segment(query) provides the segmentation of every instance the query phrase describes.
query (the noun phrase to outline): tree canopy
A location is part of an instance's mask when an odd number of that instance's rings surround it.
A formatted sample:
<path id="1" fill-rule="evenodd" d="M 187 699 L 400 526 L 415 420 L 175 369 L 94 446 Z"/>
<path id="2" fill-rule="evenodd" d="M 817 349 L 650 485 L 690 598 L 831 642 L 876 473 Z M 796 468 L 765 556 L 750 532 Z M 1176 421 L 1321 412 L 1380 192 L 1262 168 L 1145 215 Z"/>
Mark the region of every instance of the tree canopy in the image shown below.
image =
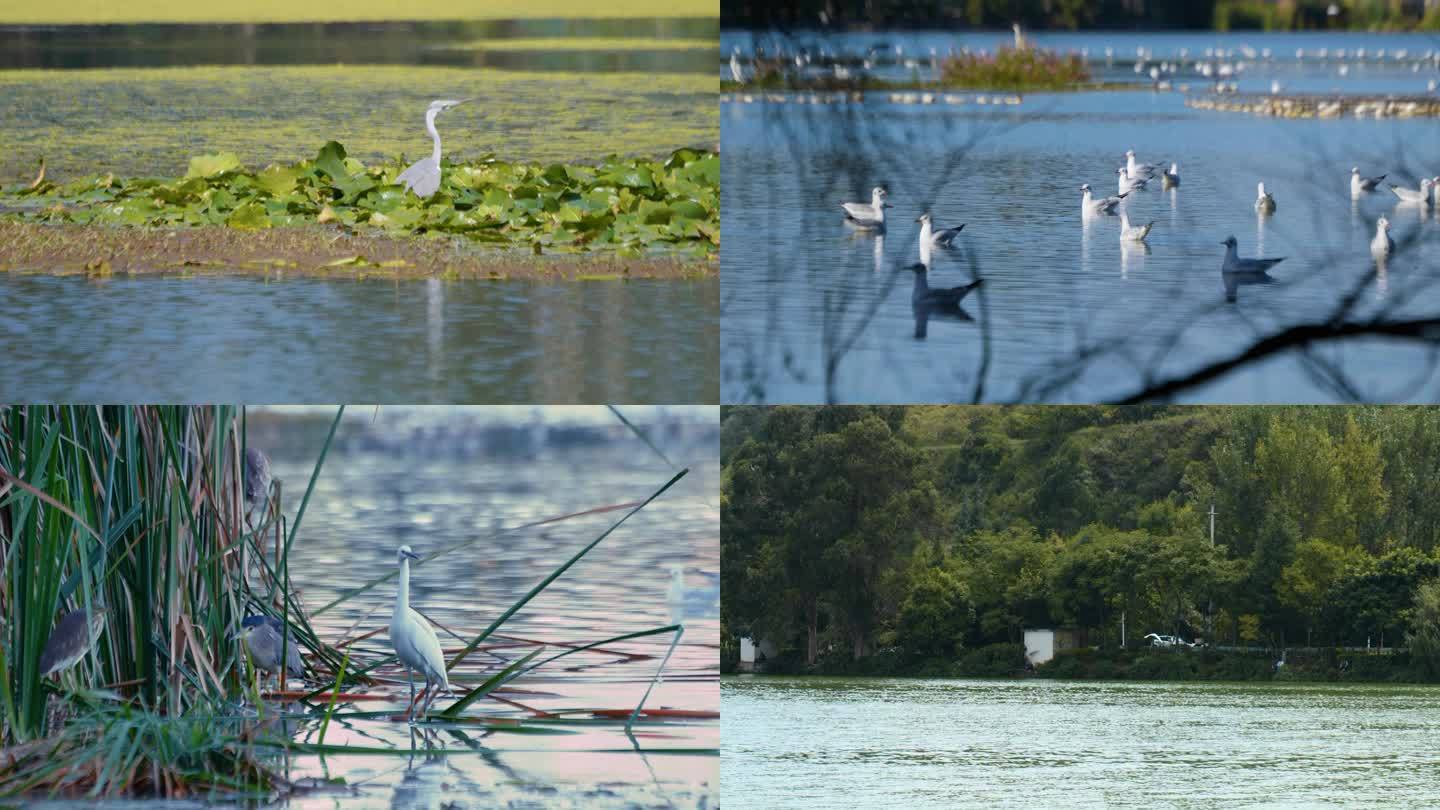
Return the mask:
<path id="1" fill-rule="evenodd" d="M 1389 407 L 1020 406 L 1016 407 L 782 407 L 727 407 L 722 414 L 722 580 L 725 633 L 765 638 L 798 661 L 813 664 L 827 656 L 857 661 L 880 651 L 913 659 L 952 658 L 968 647 L 1019 641 L 1026 627 L 1070 627 L 1091 645 L 1134 645 L 1148 632 L 1234 644 L 1400 645 L 1408 635 L 1429 644 L 1436 634 L 1411 622 L 1434 612 L 1435 596 L 1416 597 L 1440 572 L 1440 409 Z M 1213 544 L 1208 513 L 1215 509 Z"/>

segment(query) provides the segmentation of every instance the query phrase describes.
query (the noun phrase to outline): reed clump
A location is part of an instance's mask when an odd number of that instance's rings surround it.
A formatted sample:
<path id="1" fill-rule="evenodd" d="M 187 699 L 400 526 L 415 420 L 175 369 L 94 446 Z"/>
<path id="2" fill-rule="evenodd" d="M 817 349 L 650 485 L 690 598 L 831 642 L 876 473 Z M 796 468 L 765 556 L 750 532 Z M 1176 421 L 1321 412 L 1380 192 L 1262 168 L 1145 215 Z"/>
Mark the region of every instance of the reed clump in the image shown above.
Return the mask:
<path id="1" fill-rule="evenodd" d="M 1066 89 L 1090 79 L 1090 74 L 1083 59 L 1077 54 L 1062 55 L 1054 51 L 1032 48 L 1019 49 L 1006 47 L 993 52 L 979 53 L 965 53 L 942 60 L 940 67 L 941 85 L 958 88 L 1021 91 Z"/>

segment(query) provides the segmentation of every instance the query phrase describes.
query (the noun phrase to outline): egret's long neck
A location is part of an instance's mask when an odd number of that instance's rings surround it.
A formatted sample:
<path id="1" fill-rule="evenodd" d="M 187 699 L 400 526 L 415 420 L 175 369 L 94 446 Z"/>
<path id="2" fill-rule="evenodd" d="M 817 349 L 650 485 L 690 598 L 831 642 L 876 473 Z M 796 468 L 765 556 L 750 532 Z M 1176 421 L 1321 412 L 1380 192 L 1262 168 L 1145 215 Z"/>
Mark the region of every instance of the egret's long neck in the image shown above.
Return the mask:
<path id="1" fill-rule="evenodd" d="M 441 158 L 441 140 L 435 125 L 436 116 L 438 115 L 438 110 L 428 110 L 426 114 L 426 128 L 433 140 L 433 159 L 438 164 Z"/>
<path id="2" fill-rule="evenodd" d="M 396 611 L 403 613 L 408 607 L 408 595 L 410 572 L 409 559 L 401 559 L 396 601 Z"/>

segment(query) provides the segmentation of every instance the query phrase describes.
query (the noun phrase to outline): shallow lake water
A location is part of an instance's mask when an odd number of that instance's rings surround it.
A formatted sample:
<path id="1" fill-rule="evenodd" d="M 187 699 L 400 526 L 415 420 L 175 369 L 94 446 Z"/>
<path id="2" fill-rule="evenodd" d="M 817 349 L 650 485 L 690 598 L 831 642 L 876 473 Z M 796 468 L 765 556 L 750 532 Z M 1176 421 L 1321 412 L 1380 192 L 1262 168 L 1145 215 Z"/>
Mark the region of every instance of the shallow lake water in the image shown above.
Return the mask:
<path id="1" fill-rule="evenodd" d="M 1434 318 L 1436 217 L 1430 211 L 1401 205 L 1389 190 L 1352 203 L 1347 189 L 1351 165 L 1413 187 L 1440 167 L 1434 120 L 1280 120 L 1189 107 L 1186 98 L 1205 94 L 1207 83 L 1190 76 L 1190 93 L 1136 89 L 1060 94 L 1025 94 L 1016 105 L 976 92 L 928 104 L 871 92 L 863 102 L 815 104 L 736 94 L 722 104 L 724 228 L 732 237 L 722 253 L 722 401 L 1093 401 L 1124 398 L 1236 356 L 1256 341 L 1301 323 L 1325 319 L 1357 288 L 1350 320 Z M 1256 61 L 1238 78 L 1242 91 L 1267 91 L 1272 79 L 1302 91 L 1423 94 L 1435 65 L 1411 70 L 1423 36 L 1327 35 L 1291 39 L 1233 34 L 1169 38 L 1143 34 L 1084 34 L 1065 37 L 1056 47 L 1089 49 L 1099 78 L 1132 76 L 1130 65 L 1104 66 L 1105 46 L 1133 61 L 1136 46 L 1171 55 L 1185 48 L 1272 48 L 1275 62 Z M 1178 392 L 1179 399 L 1201 401 L 1431 400 L 1440 395 L 1431 349 L 1414 344 L 1363 339 L 1274 355 Z M 1138 192 L 1123 205 L 1133 223 L 1155 222 L 1147 247 L 1121 243 L 1117 218 L 1081 219 L 1079 185 L 1087 182 L 1104 195 L 1116 194 L 1116 168 L 1133 147 L 1142 162 L 1180 165 L 1181 188 Z M 934 252 L 925 285 L 950 288 L 983 277 L 986 285 L 956 312 L 916 306 L 919 214 L 927 211 L 942 225 L 967 224 L 955 250 Z M 1340 77 L 1337 62 L 1312 65 L 1294 60 L 1295 48 L 1408 48 L 1406 63 L 1359 66 Z M 861 232 L 842 220 L 839 202 L 865 200 L 876 184 L 889 188 L 888 233 Z M 1236 235 L 1241 256 L 1289 257 L 1264 279 L 1223 278 L 1221 240 Z M 1381 214 L 1390 217 L 1399 251 L 1378 274 L 1367 248 Z M 1276 215 L 1260 218 L 1252 207 L 1260 180 L 1279 202 Z M 913 34 L 904 41 L 925 49 L 961 39 Z M 852 53 L 889 37 L 878 34 L 844 45 Z M 750 40 L 727 33 L 723 52 Z"/>
<path id="2" fill-rule="evenodd" d="M 721 770 L 726 792 L 767 808 L 899 805 L 912 808 L 1098 806 L 1401 806 L 1427 803 L 1440 787 L 1440 758 L 1431 742 L 1440 728 L 1440 690 L 1432 687 L 1296 684 L 1230 684 L 800 678 L 740 676 L 722 679 L 725 751 Z"/>
<path id="3" fill-rule="evenodd" d="M 412 567 L 410 601 L 437 624 L 443 648 L 452 654 L 552 570 L 615 522 L 623 512 L 595 514 L 515 532 L 503 530 L 552 517 L 646 498 L 685 466 L 690 474 L 623 525 L 496 632 L 526 642 L 471 657 L 453 680 L 474 687 L 502 660 L 518 658 L 540 641 L 549 651 L 670 624 L 666 598 L 672 565 L 686 568 L 686 631 L 646 706 L 718 712 L 718 412 L 712 407 L 622 409 L 676 466 L 669 465 L 602 407 L 577 409 L 356 407 L 348 410 L 325 462 L 291 553 L 292 584 L 311 612 L 395 567 L 395 548 L 406 543 L 422 555 L 468 539 L 478 543 Z M 296 796 L 289 806 L 316 807 L 385 804 L 408 807 L 495 806 L 703 807 L 719 805 L 719 720 L 678 718 L 635 728 L 639 751 L 619 723 L 561 722 L 542 734 L 510 734 L 483 726 L 443 724 L 413 732 L 402 720 L 336 718 L 325 742 L 390 749 L 391 754 L 294 757 L 289 779 L 344 777 L 347 789 Z M 578 654 L 518 679 L 503 697 L 539 710 L 634 708 L 671 638 L 660 635 L 606 646 L 604 653 Z M 247 442 L 270 453 L 286 516 L 293 521 L 334 409 L 250 410 Z M 395 585 L 391 581 L 312 618 L 316 632 L 331 642 L 379 629 L 379 634 L 358 644 L 362 650 L 384 650 Z M 404 711 L 404 674 L 385 669 L 383 685 L 366 690 L 392 698 L 347 705 L 337 711 Z M 466 711 L 468 715 L 521 719 L 525 710 L 489 699 Z M 317 724 L 307 721 L 292 727 L 297 739 L 314 742 Z"/>
<path id="4" fill-rule="evenodd" d="M 278 281 L 246 276 L 198 277 L 116 277 L 99 281 L 74 276 L 0 275 L 0 299 L 6 303 L 0 336 L 8 351 L 0 367 L 0 388 L 11 400 L 91 402 L 233 401 L 250 403 L 339 401 L 528 403 L 533 402 L 714 402 L 717 395 L 719 280 L 639 280 L 627 282 L 555 282 L 403 280 L 331 281 L 303 278 Z"/>

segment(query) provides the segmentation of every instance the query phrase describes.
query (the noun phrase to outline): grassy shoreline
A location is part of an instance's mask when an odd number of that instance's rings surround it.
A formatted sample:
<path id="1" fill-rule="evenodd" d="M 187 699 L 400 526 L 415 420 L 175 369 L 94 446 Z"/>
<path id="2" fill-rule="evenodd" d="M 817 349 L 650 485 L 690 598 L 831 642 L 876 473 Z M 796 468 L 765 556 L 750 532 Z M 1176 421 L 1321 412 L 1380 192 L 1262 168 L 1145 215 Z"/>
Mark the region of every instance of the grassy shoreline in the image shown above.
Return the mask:
<path id="1" fill-rule="evenodd" d="M 83 275 L 101 279 L 114 275 L 247 275 L 269 277 L 314 277 L 331 279 L 420 278 L 561 281 L 718 278 L 719 260 L 671 256 L 623 258 L 608 254 L 528 254 L 517 251 L 479 251 L 451 238 L 348 233 L 318 225 L 245 232 L 221 226 L 179 229 L 149 229 L 28 223 L 0 220 L 0 273 L 26 274 Z"/>
<path id="2" fill-rule="evenodd" d="M 800 676 L 907 678 L 1034 678 L 1050 680 L 1074 680 L 1196 682 L 1440 683 L 1425 676 L 1405 651 L 1381 654 L 1337 649 L 1314 649 L 1303 652 L 1287 652 L 1285 666 L 1275 667 L 1278 651 L 1260 648 L 1245 651 L 1171 650 L 1142 647 L 1114 649 L 1083 648 L 1058 652 L 1053 660 L 1029 672 L 1025 672 L 1022 644 L 996 644 L 965 650 L 955 659 L 905 660 L 896 655 L 878 655 L 861 661 L 823 660 L 809 669 L 799 662 L 777 661 L 765 675 Z M 732 662 L 726 661 L 725 674 L 735 674 Z"/>

